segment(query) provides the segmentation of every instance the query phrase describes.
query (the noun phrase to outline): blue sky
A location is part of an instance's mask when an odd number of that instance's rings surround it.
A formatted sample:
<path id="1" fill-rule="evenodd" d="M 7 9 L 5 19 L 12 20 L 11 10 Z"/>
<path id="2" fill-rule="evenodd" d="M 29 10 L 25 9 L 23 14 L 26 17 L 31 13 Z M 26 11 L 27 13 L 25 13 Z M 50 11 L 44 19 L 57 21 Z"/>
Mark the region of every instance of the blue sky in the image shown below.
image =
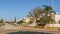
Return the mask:
<path id="1" fill-rule="evenodd" d="M 42 6 L 46 4 L 47 5 L 52 6 L 52 0 L 0 0 L 0 18 L 7 19 L 13 19 L 14 17 L 21 18 L 26 17 L 28 13 L 31 9 L 33 9 L 38 6 L 42 7 Z M 59 5 L 60 1 L 60 0 L 53 0 L 53 9 L 58 13 L 60 13 L 60 3 Z"/>

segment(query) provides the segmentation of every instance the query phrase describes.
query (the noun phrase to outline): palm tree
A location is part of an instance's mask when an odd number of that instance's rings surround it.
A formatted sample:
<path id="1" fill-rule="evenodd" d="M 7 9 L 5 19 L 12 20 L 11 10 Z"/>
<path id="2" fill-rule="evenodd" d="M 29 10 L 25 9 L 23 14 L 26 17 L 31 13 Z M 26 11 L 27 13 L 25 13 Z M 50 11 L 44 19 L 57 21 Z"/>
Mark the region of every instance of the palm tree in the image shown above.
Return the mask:
<path id="1" fill-rule="evenodd" d="M 45 13 L 46 18 L 47 17 L 50 10 L 52 10 L 52 7 L 51 6 L 43 5 L 43 8 L 45 9 L 43 9 Z"/>
<path id="2" fill-rule="evenodd" d="M 56 12 L 53 10 L 51 6 L 44 5 L 43 7 L 45 8 L 43 9 L 45 14 L 45 19 L 46 23 L 52 23 L 50 22 L 55 23 L 55 16 Z M 51 16 L 48 16 L 49 15 Z M 54 26 L 54 25 L 53 24 L 53 26 Z"/>
<path id="3" fill-rule="evenodd" d="M 48 13 L 52 13 L 56 14 L 57 13 L 53 10 L 52 10 Z"/>
<path id="4" fill-rule="evenodd" d="M 49 13 L 51 18 L 53 21 L 51 22 L 55 22 L 55 16 L 56 12 L 53 10 L 52 9 Z"/>
<path id="5" fill-rule="evenodd" d="M 51 14 L 50 13 L 54 12 L 54 13 L 57 13 L 55 11 L 53 11 L 52 7 L 51 6 L 43 5 L 43 10 L 45 14 L 45 19 L 47 24 L 50 19 L 50 21 L 53 20 L 51 19 Z M 47 20 L 49 20 L 47 21 Z M 50 16 L 49 15 L 50 15 Z M 48 19 L 49 18 L 49 19 Z"/>

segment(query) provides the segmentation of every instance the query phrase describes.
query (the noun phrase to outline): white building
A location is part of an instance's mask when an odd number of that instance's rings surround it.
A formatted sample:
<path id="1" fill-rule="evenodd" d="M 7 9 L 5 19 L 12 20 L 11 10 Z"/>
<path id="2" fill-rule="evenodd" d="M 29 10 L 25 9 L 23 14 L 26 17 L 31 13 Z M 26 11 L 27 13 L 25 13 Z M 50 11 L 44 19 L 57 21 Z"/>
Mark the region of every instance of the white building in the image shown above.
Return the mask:
<path id="1" fill-rule="evenodd" d="M 60 14 L 56 14 L 55 17 L 55 22 L 58 23 L 59 23 L 60 18 Z"/>
<path id="2" fill-rule="evenodd" d="M 55 23 L 53 24 L 48 24 L 45 26 L 49 27 L 53 27 L 60 28 L 59 19 L 60 21 L 60 14 L 55 14 L 54 20 L 55 18 Z"/>

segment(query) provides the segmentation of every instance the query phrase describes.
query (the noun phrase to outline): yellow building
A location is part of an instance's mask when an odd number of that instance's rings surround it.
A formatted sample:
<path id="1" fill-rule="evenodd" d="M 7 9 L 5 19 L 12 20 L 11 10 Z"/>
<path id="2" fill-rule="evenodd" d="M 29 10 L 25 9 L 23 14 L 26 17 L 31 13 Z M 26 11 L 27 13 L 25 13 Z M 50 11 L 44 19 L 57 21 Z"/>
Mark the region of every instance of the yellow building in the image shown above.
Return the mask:
<path id="1" fill-rule="evenodd" d="M 30 17 L 25 17 L 27 18 L 23 18 L 24 23 L 25 22 L 29 22 L 30 21 Z"/>

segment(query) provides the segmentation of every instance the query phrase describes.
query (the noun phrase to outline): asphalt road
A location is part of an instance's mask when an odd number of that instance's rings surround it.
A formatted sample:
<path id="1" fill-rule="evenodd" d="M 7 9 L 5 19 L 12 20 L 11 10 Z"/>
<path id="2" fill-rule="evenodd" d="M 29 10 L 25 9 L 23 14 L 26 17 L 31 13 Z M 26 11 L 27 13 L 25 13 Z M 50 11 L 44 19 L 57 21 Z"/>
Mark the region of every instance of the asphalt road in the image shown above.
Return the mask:
<path id="1" fill-rule="evenodd" d="M 12 32 L 24 31 L 28 31 L 35 32 L 40 32 L 49 33 L 56 34 L 60 34 L 60 31 L 56 30 L 58 31 L 54 31 L 44 30 L 38 30 L 26 29 L 18 30 L 20 29 L 14 29 L 16 30 L 12 29 L 10 30 L 2 30 L 1 29 L 0 34 L 6 34 Z"/>

